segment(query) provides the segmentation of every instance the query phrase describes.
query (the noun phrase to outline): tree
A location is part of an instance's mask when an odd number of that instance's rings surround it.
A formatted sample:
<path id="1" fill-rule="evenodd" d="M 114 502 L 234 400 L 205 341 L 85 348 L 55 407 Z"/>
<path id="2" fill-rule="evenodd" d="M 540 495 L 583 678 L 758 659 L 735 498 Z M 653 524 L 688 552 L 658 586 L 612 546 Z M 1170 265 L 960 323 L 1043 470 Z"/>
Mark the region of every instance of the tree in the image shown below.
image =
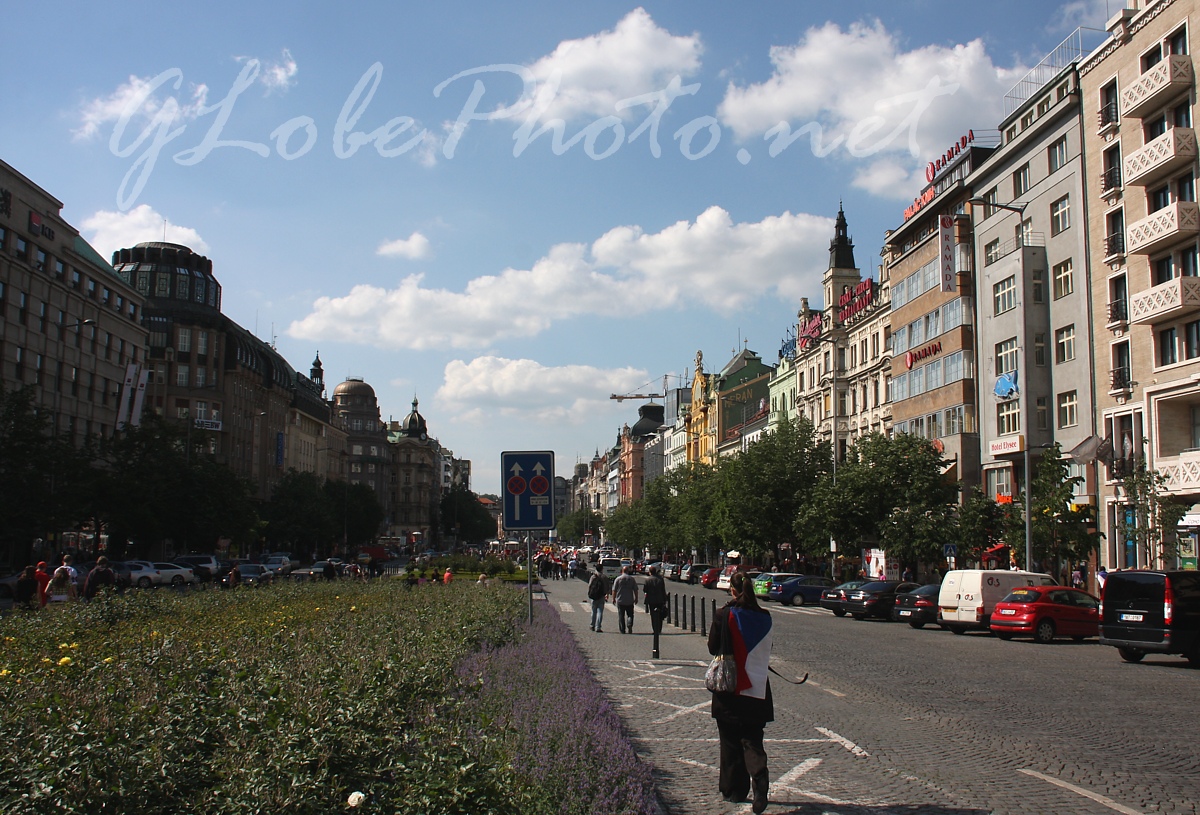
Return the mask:
<path id="1" fill-rule="evenodd" d="M 37 413 L 33 406 L 33 389 L 28 387 L 15 391 L 6 390 L 0 382 L 0 516 L 5 520 L 0 526 L 0 558 L 20 567 L 31 562 L 34 542 L 47 534 L 46 522 L 56 515 L 54 496 L 59 492 L 52 488 L 51 474 L 61 470 L 67 455 L 59 440 L 48 435 L 49 425 L 46 417 Z"/>
<path id="2" fill-rule="evenodd" d="M 1132 511 L 1121 514 L 1119 528 L 1125 540 L 1135 542 L 1139 567 L 1174 567 L 1179 552 L 1176 530 L 1179 522 L 1187 511 L 1189 505 L 1173 501 L 1167 492 L 1167 479 L 1162 473 L 1147 469 L 1144 457 L 1138 457 L 1135 465 L 1122 482 L 1125 504 Z"/>
<path id="3" fill-rule="evenodd" d="M 954 530 L 959 558 L 965 561 L 981 562 L 986 551 L 997 543 L 1004 540 L 1009 523 L 1009 515 L 1004 508 L 977 486 L 970 490 L 959 509 L 956 526 Z"/>
<path id="4" fill-rule="evenodd" d="M 441 508 L 441 517 L 443 524 L 443 530 L 447 537 L 453 536 L 461 543 L 478 545 L 496 536 L 496 525 L 494 519 L 475 494 L 461 484 L 456 484 L 442 497 Z"/>
<path id="5" fill-rule="evenodd" d="M 264 507 L 267 537 L 273 548 L 286 548 L 306 558 L 311 552 L 329 553 L 341 530 L 336 521 L 337 510 L 324 488 L 323 479 L 314 473 L 292 470 L 288 471 L 275 486 L 271 499 Z"/>
<path id="6" fill-rule="evenodd" d="M 583 508 L 569 513 L 557 519 L 557 529 L 560 541 L 582 542 L 587 534 L 598 535 L 599 528 L 605 523 L 602 515 L 589 509 Z"/>

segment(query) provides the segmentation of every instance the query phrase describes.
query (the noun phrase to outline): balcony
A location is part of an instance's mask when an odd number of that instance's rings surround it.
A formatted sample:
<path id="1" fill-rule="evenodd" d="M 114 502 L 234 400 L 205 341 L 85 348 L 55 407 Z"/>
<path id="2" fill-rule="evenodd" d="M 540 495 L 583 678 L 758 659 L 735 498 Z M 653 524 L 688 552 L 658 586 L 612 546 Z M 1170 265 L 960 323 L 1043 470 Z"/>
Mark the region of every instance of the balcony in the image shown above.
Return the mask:
<path id="1" fill-rule="evenodd" d="M 1127 156 L 1124 161 L 1124 176 L 1126 184 L 1147 187 L 1177 170 L 1195 162 L 1198 154 L 1195 129 L 1178 127 L 1171 129 Z"/>
<path id="2" fill-rule="evenodd" d="M 1128 226 L 1126 253 L 1131 254 L 1151 254 L 1174 242 L 1200 234 L 1200 207 L 1194 202 L 1178 201 Z"/>
<path id="3" fill-rule="evenodd" d="M 1185 276 L 1170 280 L 1146 290 L 1134 293 L 1129 297 L 1130 322 L 1135 324 L 1152 325 L 1179 319 L 1200 309 L 1200 277 Z"/>
<path id="4" fill-rule="evenodd" d="M 1110 385 L 1109 394 L 1114 396 L 1127 395 L 1132 391 L 1133 384 L 1129 367 L 1117 367 L 1110 371 Z"/>
<path id="5" fill-rule="evenodd" d="M 1171 55 L 1149 69 L 1130 85 L 1121 91 L 1121 117 L 1139 117 L 1162 105 L 1177 94 L 1190 88 L 1193 83 L 1194 72 L 1190 55 Z"/>
<path id="6" fill-rule="evenodd" d="M 1120 190 L 1122 186 L 1122 171 L 1120 165 L 1115 165 L 1102 172 L 1100 176 L 1100 184 L 1101 194 L 1106 196 Z"/>
<path id="7" fill-rule="evenodd" d="M 1115 128 L 1119 123 L 1119 111 L 1117 102 L 1109 102 L 1102 105 L 1098 113 L 1098 127 L 1101 132 L 1110 127 Z"/>
<path id="8" fill-rule="evenodd" d="M 1163 456 L 1158 458 L 1155 463 L 1155 468 L 1163 476 L 1165 490 L 1169 493 L 1192 493 L 1200 491 L 1200 451 L 1186 450 L 1175 456 Z"/>
<path id="9" fill-rule="evenodd" d="M 1128 301 L 1125 299 L 1118 299 L 1112 301 L 1107 304 L 1107 312 L 1108 314 L 1106 327 L 1110 330 L 1123 329 L 1127 326 L 1129 317 Z"/>

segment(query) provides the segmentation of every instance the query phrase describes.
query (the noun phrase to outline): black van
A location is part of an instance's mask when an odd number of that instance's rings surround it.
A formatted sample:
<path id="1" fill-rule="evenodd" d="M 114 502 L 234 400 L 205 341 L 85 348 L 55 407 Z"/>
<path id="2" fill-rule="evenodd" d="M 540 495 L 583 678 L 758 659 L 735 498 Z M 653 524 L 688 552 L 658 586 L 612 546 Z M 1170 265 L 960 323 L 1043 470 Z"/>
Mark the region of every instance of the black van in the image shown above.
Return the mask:
<path id="1" fill-rule="evenodd" d="M 1111 572 L 1107 575 L 1102 596 L 1100 634 L 1100 643 L 1117 647 L 1121 657 L 1128 662 L 1138 662 L 1148 653 L 1183 654 L 1193 667 L 1200 667 L 1200 571 L 1152 571 L 1136 570 Z"/>

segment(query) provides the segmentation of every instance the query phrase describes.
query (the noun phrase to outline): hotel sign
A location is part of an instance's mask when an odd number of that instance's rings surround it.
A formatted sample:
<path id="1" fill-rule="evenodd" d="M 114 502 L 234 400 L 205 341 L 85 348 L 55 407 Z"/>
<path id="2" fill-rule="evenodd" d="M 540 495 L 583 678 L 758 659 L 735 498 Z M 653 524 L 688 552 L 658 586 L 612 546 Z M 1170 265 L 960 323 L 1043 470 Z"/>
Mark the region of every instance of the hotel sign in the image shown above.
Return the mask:
<path id="1" fill-rule="evenodd" d="M 906 368 L 911 369 L 915 363 L 941 352 L 942 348 L 942 343 L 939 340 L 926 346 L 918 350 L 907 352 L 905 358 Z"/>
<path id="2" fill-rule="evenodd" d="M 940 171 L 944 169 L 970 144 L 974 142 L 975 138 L 972 130 L 968 130 L 966 134 L 960 137 L 958 141 L 954 142 L 951 147 L 935 160 L 928 163 L 926 168 L 925 175 L 927 182 L 932 183 Z"/>
<path id="3" fill-rule="evenodd" d="M 994 457 L 1019 453 L 1023 452 L 1025 448 L 1025 438 L 1023 434 L 1005 437 L 993 440 L 989 442 L 988 449 L 989 455 Z"/>
<path id="4" fill-rule="evenodd" d="M 823 320 L 821 313 L 816 313 L 811 316 L 807 323 L 802 323 L 798 325 L 797 339 L 797 346 L 801 349 L 806 349 L 816 341 L 822 334 Z"/>
<path id="5" fill-rule="evenodd" d="M 839 299 L 838 321 L 843 324 L 857 316 L 874 303 L 877 293 L 874 279 L 869 278 L 860 282 L 853 290 L 845 292 Z"/>

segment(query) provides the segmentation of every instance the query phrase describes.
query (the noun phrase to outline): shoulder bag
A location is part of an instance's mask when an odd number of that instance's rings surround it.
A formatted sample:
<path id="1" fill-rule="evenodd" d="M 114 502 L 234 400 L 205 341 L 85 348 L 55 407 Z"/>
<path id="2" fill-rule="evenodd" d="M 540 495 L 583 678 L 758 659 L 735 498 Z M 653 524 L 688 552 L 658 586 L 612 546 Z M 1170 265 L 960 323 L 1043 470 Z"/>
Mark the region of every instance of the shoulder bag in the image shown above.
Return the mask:
<path id="1" fill-rule="evenodd" d="M 711 692 L 735 692 L 737 687 L 737 664 L 731 648 L 729 632 L 729 621 L 727 615 L 725 625 L 722 632 L 721 652 L 712 659 L 705 675 L 705 687 Z"/>

